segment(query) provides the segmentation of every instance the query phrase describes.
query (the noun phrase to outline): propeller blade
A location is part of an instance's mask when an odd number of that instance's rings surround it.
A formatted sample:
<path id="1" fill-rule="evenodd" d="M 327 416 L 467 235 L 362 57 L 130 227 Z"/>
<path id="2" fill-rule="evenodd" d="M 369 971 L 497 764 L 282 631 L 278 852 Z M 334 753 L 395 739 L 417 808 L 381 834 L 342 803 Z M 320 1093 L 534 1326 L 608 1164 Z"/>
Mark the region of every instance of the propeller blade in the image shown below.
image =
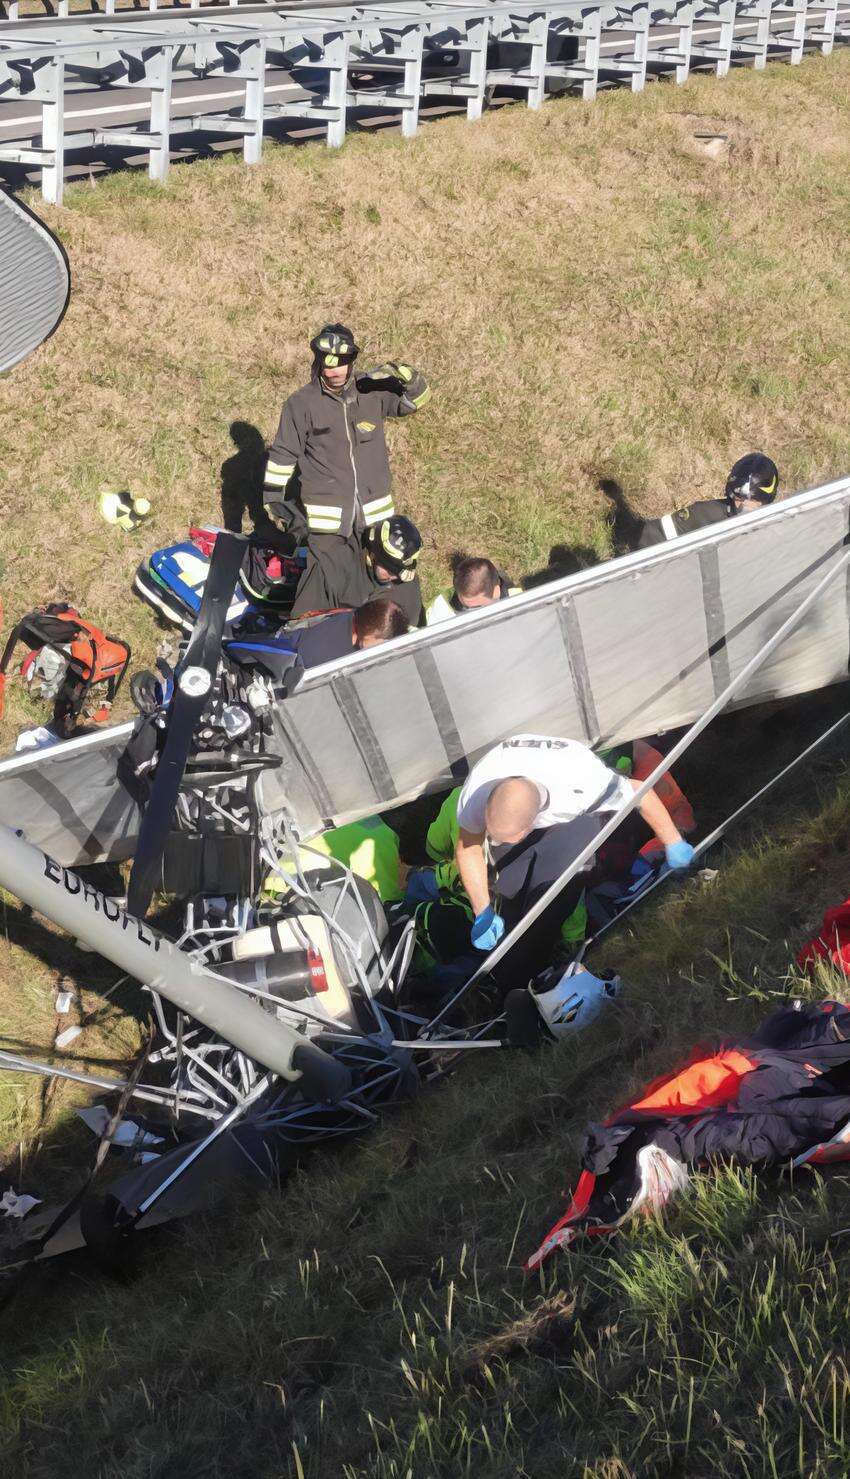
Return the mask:
<path id="1" fill-rule="evenodd" d="M 140 919 L 144 918 L 160 878 L 161 864 L 195 730 L 209 700 L 218 669 L 225 622 L 248 542 L 244 536 L 221 532 L 216 539 L 200 608 L 184 655 L 176 671 L 174 692 L 169 711 L 165 744 L 158 763 L 141 826 L 128 888 L 128 912 Z"/>

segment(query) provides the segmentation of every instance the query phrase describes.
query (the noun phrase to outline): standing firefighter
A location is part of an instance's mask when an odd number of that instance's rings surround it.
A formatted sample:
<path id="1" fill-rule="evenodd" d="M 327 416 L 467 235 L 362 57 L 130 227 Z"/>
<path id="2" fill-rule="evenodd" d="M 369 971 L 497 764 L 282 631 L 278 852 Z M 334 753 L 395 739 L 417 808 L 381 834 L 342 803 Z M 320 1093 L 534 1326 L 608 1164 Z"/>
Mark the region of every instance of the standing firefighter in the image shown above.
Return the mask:
<path id="1" fill-rule="evenodd" d="M 363 534 L 395 513 L 384 427 L 385 418 L 411 415 L 423 406 L 431 393 L 422 374 L 405 364 L 387 363 L 372 371 L 356 375 L 353 367 L 360 350 L 350 329 L 338 323 L 326 326 L 310 343 L 314 358 L 310 382 L 290 397 L 284 405 L 278 431 L 269 451 L 263 500 L 273 520 L 289 528 L 302 513 L 307 527 L 308 561 L 293 606 L 293 615 L 339 605 L 354 605 L 362 598 Z"/>

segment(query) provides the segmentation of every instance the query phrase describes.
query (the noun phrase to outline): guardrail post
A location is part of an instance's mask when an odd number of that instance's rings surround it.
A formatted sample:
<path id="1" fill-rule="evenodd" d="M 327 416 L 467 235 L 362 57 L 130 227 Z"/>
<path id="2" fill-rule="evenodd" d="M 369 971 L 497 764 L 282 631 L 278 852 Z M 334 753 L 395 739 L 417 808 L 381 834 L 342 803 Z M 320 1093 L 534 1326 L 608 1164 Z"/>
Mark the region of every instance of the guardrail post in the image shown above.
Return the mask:
<path id="1" fill-rule="evenodd" d="M 149 177 L 158 183 L 165 183 L 169 171 L 170 159 L 171 106 L 172 84 L 172 50 L 164 46 L 159 53 L 147 63 L 147 75 L 145 85 L 150 88 L 150 130 L 152 137 L 149 158 Z"/>
<path id="2" fill-rule="evenodd" d="M 468 74 L 470 83 L 477 91 L 467 99 L 467 118 L 472 121 L 479 119 L 482 113 L 486 83 L 487 59 L 490 25 L 488 17 L 470 24 L 468 36 L 469 42 L 469 65 Z"/>
<path id="3" fill-rule="evenodd" d="M 809 34 L 811 40 L 819 44 L 823 55 L 830 55 L 834 49 L 836 34 L 838 0 L 828 0 L 823 4 L 819 3 L 815 4 L 810 1 L 809 6 L 809 13 L 821 17 L 820 23 Z"/>
<path id="4" fill-rule="evenodd" d="M 673 69 L 677 85 L 684 83 L 688 78 L 691 62 L 694 14 L 695 6 L 693 2 L 680 4 L 674 0 L 668 5 L 653 10 L 651 19 L 653 27 L 662 32 L 661 37 L 650 30 L 648 38 L 648 62 Z M 663 34 L 669 28 L 675 32 L 675 41 Z"/>
<path id="5" fill-rule="evenodd" d="M 346 31 L 325 44 L 323 61 L 329 68 L 329 75 L 327 99 L 328 107 L 338 111 L 338 117 L 328 119 L 326 140 L 328 147 L 339 147 L 343 144 L 346 132 L 349 53 L 349 37 Z"/>
<path id="6" fill-rule="evenodd" d="M 678 48 L 680 55 L 680 59 L 675 66 L 675 77 L 677 85 L 682 85 L 687 81 L 690 71 L 695 5 L 690 3 L 685 9 L 685 17 L 680 23 Z"/>
<path id="7" fill-rule="evenodd" d="M 266 42 L 259 39 L 242 56 L 242 69 L 246 73 L 244 112 L 245 122 L 253 125 L 252 131 L 244 136 L 243 157 L 246 164 L 258 164 L 261 158 L 263 141 L 265 95 Z"/>
<path id="8" fill-rule="evenodd" d="M 650 18 L 648 4 L 643 4 L 637 8 L 635 17 L 634 52 L 635 69 L 632 73 L 631 86 L 632 93 L 643 91 L 646 82 Z"/>
<path id="9" fill-rule="evenodd" d="M 716 74 L 718 78 L 727 76 L 730 69 L 734 39 L 734 31 L 736 16 L 736 0 L 726 0 L 719 11 L 721 19 L 719 45 L 721 54 L 718 58 L 716 68 Z"/>
<path id="10" fill-rule="evenodd" d="M 790 51 L 789 59 L 792 64 L 799 64 L 803 58 L 806 36 L 806 27 L 808 7 L 807 0 L 798 0 L 794 7 L 795 12 L 792 33 L 792 44 Z"/>
<path id="11" fill-rule="evenodd" d="M 545 98 L 548 38 L 551 21 L 550 12 L 546 12 L 541 15 L 533 18 L 529 28 L 529 43 L 530 49 L 528 65 L 529 73 L 529 82 L 527 99 L 529 108 L 536 110 L 540 108 Z"/>
<path id="12" fill-rule="evenodd" d="M 64 181 L 64 62 L 58 59 L 50 63 L 48 75 L 38 83 L 36 92 L 42 104 L 42 148 L 48 152 L 48 162 L 43 163 L 41 187 L 43 199 L 51 204 L 60 205 L 63 199 Z"/>
<path id="13" fill-rule="evenodd" d="M 420 28 L 413 38 L 405 37 L 405 48 L 413 44 L 413 56 L 407 55 L 404 62 L 404 94 L 411 99 L 411 106 L 402 110 L 401 123 L 401 132 L 404 137 L 414 137 L 418 131 L 424 34 Z"/>
<path id="14" fill-rule="evenodd" d="M 757 14 L 757 26 L 754 56 L 754 70 L 761 70 L 766 66 L 768 46 L 770 36 L 772 0 L 765 0 Z"/>
<path id="15" fill-rule="evenodd" d="M 328 108 L 339 108 L 339 117 L 328 120 L 328 149 L 339 149 L 346 137 L 346 125 L 347 95 L 349 95 L 349 38 L 346 33 L 338 36 L 325 47 L 325 57 L 331 70 L 328 74 Z"/>
<path id="16" fill-rule="evenodd" d="M 591 101 L 595 99 L 598 91 L 598 76 L 600 63 L 602 26 L 601 21 L 601 11 L 597 9 L 584 18 L 581 34 L 584 40 L 583 66 L 590 75 L 582 80 L 582 100 Z"/>

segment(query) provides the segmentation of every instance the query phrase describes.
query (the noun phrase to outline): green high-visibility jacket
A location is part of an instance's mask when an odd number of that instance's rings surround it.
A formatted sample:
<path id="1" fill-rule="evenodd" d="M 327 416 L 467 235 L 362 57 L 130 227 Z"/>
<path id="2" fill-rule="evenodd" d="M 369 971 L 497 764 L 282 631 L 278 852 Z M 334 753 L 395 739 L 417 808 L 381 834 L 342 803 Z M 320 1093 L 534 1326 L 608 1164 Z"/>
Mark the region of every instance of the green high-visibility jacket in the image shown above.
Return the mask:
<path id="1" fill-rule="evenodd" d="M 448 892 L 463 892 L 455 860 L 455 849 L 459 834 L 457 810 L 461 787 L 456 787 L 443 803 L 437 816 L 428 829 L 425 844 L 427 854 L 436 863 L 435 872 L 439 887 Z"/>
<path id="2" fill-rule="evenodd" d="M 405 893 L 399 882 L 399 839 L 397 834 L 376 815 L 329 831 L 310 840 L 302 849 L 302 864 L 306 872 L 322 865 L 319 855 L 337 860 L 374 887 L 383 903 L 390 903 L 401 899 Z M 265 885 L 264 894 L 273 897 L 285 892 L 285 884 L 279 876 L 273 874 Z"/>

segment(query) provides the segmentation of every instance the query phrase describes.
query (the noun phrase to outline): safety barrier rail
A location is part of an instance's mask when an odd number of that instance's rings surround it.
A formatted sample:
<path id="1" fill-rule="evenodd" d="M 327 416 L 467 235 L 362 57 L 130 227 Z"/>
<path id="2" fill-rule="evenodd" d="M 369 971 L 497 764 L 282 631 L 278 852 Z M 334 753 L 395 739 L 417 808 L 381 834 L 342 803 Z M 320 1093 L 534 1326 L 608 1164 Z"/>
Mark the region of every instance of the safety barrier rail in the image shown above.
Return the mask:
<path id="1" fill-rule="evenodd" d="M 262 4 L 272 6 L 276 0 L 164 0 L 112 0 L 75 0 L 72 7 L 72 0 L 30 0 L 40 6 L 40 12 L 21 11 L 21 0 L 0 0 L 0 26 L 4 22 L 51 20 L 95 15 L 104 16 L 145 13 L 168 14 L 199 10 L 223 10 Z M 292 0 L 292 6 L 305 5 L 309 0 Z"/>
<path id="2" fill-rule="evenodd" d="M 560 0 L 453 4 L 450 0 L 386 0 L 376 4 L 245 5 L 234 15 L 186 9 L 4 24 L 0 28 L 0 162 L 40 168 L 44 199 L 58 204 L 62 198 L 67 151 L 108 149 L 148 154 L 150 178 L 162 182 L 167 176 L 174 138 L 200 135 L 241 138 L 245 163 L 258 162 L 267 125 L 290 121 L 321 124 L 329 147 L 343 143 L 349 109 L 367 108 L 398 115 L 404 136 L 417 133 L 422 98 L 465 104 L 468 119 L 478 118 L 490 94 L 504 88 L 537 109 L 549 91 L 576 89 L 591 100 L 602 83 L 627 82 L 636 93 L 650 77 L 668 74 L 682 84 L 693 67 L 709 67 L 722 77 L 734 62 L 751 61 L 757 69 L 780 55 L 797 64 L 808 47 L 830 53 L 836 42 L 850 40 L 850 0 L 657 0 L 651 11 L 647 0 Z M 202 80 L 217 87 L 198 96 L 192 89 Z M 198 111 L 196 104 L 212 100 L 216 107 Z"/>

